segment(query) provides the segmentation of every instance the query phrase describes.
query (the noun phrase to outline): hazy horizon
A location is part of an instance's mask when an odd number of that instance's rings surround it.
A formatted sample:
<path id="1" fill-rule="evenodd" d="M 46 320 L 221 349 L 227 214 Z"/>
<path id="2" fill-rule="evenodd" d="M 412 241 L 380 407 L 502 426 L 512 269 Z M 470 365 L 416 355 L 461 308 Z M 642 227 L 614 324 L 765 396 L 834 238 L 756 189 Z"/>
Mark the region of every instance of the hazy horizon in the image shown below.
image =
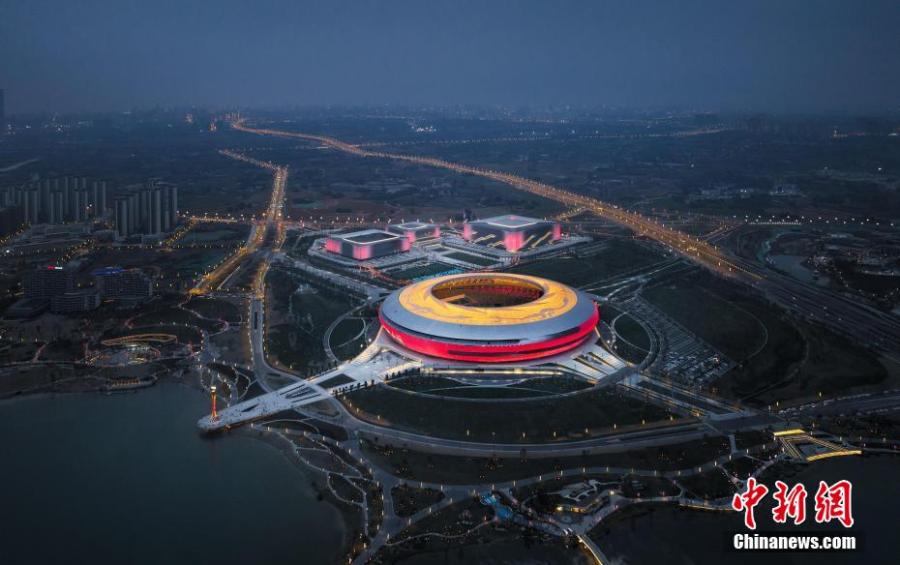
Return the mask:
<path id="1" fill-rule="evenodd" d="M 796 113 L 896 111 L 900 106 L 900 75 L 895 62 L 900 52 L 900 2 L 763 2 L 727 5 L 715 2 L 552 3 L 528 2 L 250 2 L 227 0 L 217 3 L 55 2 L 0 0 L 0 88 L 5 89 L 7 114 L 46 112 L 107 112 L 159 106 L 220 106 L 275 107 L 342 105 L 472 105 L 476 106 L 681 107 L 697 110 Z"/>

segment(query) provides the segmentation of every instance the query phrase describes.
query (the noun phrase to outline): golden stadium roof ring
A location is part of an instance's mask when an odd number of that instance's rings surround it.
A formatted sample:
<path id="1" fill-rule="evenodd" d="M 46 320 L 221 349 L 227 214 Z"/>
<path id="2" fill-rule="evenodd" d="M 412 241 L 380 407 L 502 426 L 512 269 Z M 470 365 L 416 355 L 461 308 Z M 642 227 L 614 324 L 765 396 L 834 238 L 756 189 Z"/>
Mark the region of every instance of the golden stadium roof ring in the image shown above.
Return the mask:
<path id="1" fill-rule="evenodd" d="M 516 362 L 549 357 L 581 345 L 593 331 L 599 319 L 598 307 L 588 295 L 557 282 L 532 276 L 503 273 L 469 273 L 435 278 L 412 284 L 391 294 L 382 305 L 379 315 L 384 330 L 396 341 L 410 350 L 432 357 L 482 363 Z"/>

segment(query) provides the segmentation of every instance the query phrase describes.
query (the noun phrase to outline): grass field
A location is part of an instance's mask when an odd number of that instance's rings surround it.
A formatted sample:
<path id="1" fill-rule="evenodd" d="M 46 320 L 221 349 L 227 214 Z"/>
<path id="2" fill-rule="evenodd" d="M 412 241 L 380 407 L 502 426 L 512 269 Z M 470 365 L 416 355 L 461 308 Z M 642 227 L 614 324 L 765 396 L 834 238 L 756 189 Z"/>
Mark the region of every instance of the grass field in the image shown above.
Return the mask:
<path id="1" fill-rule="evenodd" d="M 361 336 L 357 338 L 345 343 L 340 346 L 333 348 L 333 352 L 337 358 L 344 360 L 348 360 L 357 356 L 364 349 L 367 344 L 367 342 L 364 336 Z"/>
<path id="2" fill-rule="evenodd" d="M 476 398 L 477 396 L 461 391 L 457 393 L 446 390 L 467 386 L 455 380 L 436 376 L 416 376 L 408 378 L 394 380 L 390 382 L 390 386 L 405 390 L 424 392 L 443 395 Z M 552 393 L 562 393 L 571 392 L 588 388 L 592 385 L 583 381 L 568 377 L 532 377 L 514 386 L 518 389 L 525 389 L 543 394 Z M 500 393 L 493 396 L 487 395 L 494 398 L 513 397 L 515 393 L 504 395 Z M 496 391 L 497 387 L 489 389 Z"/>
<path id="3" fill-rule="evenodd" d="M 625 395 L 613 389 L 590 390 L 580 394 L 559 398 L 549 398 L 492 404 L 486 403 L 475 406 L 470 402 L 449 399 L 414 396 L 386 386 L 376 386 L 349 393 L 344 399 L 356 409 L 363 412 L 362 416 L 385 425 L 422 432 L 444 438 L 510 442 L 558 441 L 580 439 L 611 431 L 614 425 L 618 427 L 668 420 L 671 415 L 663 409 Z"/>
<path id="4" fill-rule="evenodd" d="M 715 499 L 733 495 L 735 491 L 735 487 L 722 471 L 718 468 L 701 474 L 681 478 L 679 481 L 693 496 L 706 499 Z"/>
<path id="5" fill-rule="evenodd" d="M 718 380 L 714 385 L 718 392 L 728 397 L 743 399 L 759 405 L 767 405 L 779 401 L 840 393 L 855 388 L 878 384 L 889 375 L 883 364 L 870 352 L 819 326 L 790 318 L 778 307 L 767 303 L 737 286 L 704 273 L 696 273 L 673 284 L 647 289 L 644 295 L 660 309 L 737 362 L 738 366 Z"/>
<path id="6" fill-rule="evenodd" d="M 195 228 L 188 233 L 178 241 L 178 245 L 207 244 L 225 245 L 230 244 L 237 245 L 247 237 L 247 230 L 245 225 L 243 230 L 229 229 L 219 229 L 203 230 Z"/>
<path id="7" fill-rule="evenodd" d="M 163 276 L 168 279 L 170 278 L 179 281 L 191 280 L 200 275 L 210 270 L 227 256 L 231 254 L 233 250 L 227 249 L 180 249 L 174 251 L 163 260 Z"/>
<path id="8" fill-rule="evenodd" d="M 616 275 L 655 263 L 664 259 L 663 255 L 634 241 L 625 239 L 611 239 L 605 247 L 597 253 L 586 257 L 556 257 L 524 264 L 511 268 L 509 272 L 528 274 L 558 281 L 573 286 L 580 287 L 612 277 Z"/>
<path id="9" fill-rule="evenodd" d="M 191 310 L 207 318 L 216 319 L 223 319 L 231 323 L 239 323 L 242 319 L 242 309 L 235 304 L 224 300 L 204 297 L 202 298 L 193 298 L 183 306 L 185 308 Z"/>
<path id="10" fill-rule="evenodd" d="M 421 481 L 451 484 L 491 483 L 520 479 L 567 469 L 596 466 L 605 466 L 666 471 L 693 467 L 729 452 L 730 448 L 727 438 L 715 434 L 710 437 L 677 444 L 633 449 L 620 452 L 559 458 L 529 458 L 527 451 L 514 458 L 487 458 L 423 453 L 364 441 L 363 449 L 379 466 L 393 470 L 399 477 L 413 477 Z"/>
<path id="11" fill-rule="evenodd" d="M 698 283 L 695 278 L 685 278 L 671 284 L 649 288 L 644 291 L 644 297 L 661 310 L 730 358 L 739 361 L 746 359 L 767 341 L 767 328 L 754 311 L 764 309 L 764 305 L 752 303 L 747 307 L 743 304 L 729 300 L 702 285 L 702 281 Z"/>
<path id="12" fill-rule="evenodd" d="M 841 394 L 850 389 L 875 385 L 885 380 L 888 375 L 886 368 L 872 352 L 859 346 L 853 344 L 846 339 L 820 327 L 807 324 L 799 324 L 800 331 L 807 345 L 808 353 L 795 378 L 791 380 L 767 394 L 761 395 L 761 399 L 776 399 L 780 400 L 800 397 L 815 396 L 821 393 L 826 397 Z"/>
<path id="13" fill-rule="evenodd" d="M 352 308 L 355 304 L 346 296 L 327 288 L 314 286 L 317 292 L 294 293 L 300 281 L 280 270 L 270 270 L 267 277 L 270 299 L 269 310 L 273 318 L 267 337 L 270 355 L 276 357 L 281 364 L 299 371 L 318 371 L 328 365 L 322 341 L 325 331 L 334 320 Z"/>
<path id="14" fill-rule="evenodd" d="M 615 325 L 615 329 L 621 338 L 627 341 L 631 344 L 646 351 L 650 348 L 650 338 L 642 326 L 629 315 L 626 314 L 618 318 Z"/>
<path id="15" fill-rule="evenodd" d="M 600 320 L 609 324 L 622 312 L 615 307 L 608 303 L 603 305 L 599 308 L 600 312 Z"/>
<path id="16" fill-rule="evenodd" d="M 140 315 L 132 320 L 135 327 L 159 324 L 183 324 L 200 328 L 213 332 L 220 330 L 223 326 L 221 322 L 201 318 L 189 311 L 177 308 L 167 308 Z"/>
<path id="17" fill-rule="evenodd" d="M 334 329 L 331 335 L 331 347 L 336 348 L 356 337 L 364 329 L 364 323 L 361 319 L 355 318 L 348 318 L 341 321 Z"/>
<path id="18" fill-rule="evenodd" d="M 427 488 L 416 488 L 403 483 L 394 487 L 391 491 L 395 509 L 397 515 L 403 517 L 411 516 L 417 512 L 444 499 L 444 494 L 438 490 Z"/>
<path id="19" fill-rule="evenodd" d="M 430 394 L 440 395 L 449 398 L 492 399 L 529 398 L 541 396 L 547 396 L 545 392 L 537 391 L 515 387 L 490 387 L 468 386 L 462 386 L 441 390 L 436 390 L 430 391 Z"/>

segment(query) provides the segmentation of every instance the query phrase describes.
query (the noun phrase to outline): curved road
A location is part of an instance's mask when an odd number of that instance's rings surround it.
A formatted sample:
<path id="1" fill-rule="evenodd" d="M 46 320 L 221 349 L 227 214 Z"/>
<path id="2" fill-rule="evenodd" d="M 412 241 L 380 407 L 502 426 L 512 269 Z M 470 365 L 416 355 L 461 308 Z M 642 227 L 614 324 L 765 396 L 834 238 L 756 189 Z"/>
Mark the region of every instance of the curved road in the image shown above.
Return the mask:
<path id="1" fill-rule="evenodd" d="M 659 242 L 692 261 L 722 276 L 732 277 L 754 286 L 761 282 L 761 290 L 788 308 L 799 311 L 840 333 L 873 346 L 896 361 L 900 361 L 900 319 L 893 315 L 882 313 L 854 300 L 780 275 L 760 265 L 727 255 L 709 242 L 682 232 L 650 219 L 599 200 L 510 173 L 466 165 L 431 157 L 369 150 L 326 136 L 271 129 L 249 127 L 239 120 L 231 126 L 240 131 L 258 134 L 301 139 L 317 142 L 334 149 L 358 156 L 399 160 L 484 177 L 564 204 L 573 208 L 580 207 Z"/>

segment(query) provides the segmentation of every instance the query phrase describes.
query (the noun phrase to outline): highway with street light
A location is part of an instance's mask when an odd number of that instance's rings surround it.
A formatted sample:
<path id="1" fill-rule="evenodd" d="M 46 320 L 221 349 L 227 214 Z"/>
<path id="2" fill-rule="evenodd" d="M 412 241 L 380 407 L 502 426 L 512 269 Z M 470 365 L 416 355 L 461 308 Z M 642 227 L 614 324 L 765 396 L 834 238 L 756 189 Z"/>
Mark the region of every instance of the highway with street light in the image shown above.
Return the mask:
<path id="1" fill-rule="evenodd" d="M 895 361 L 900 361 L 900 319 L 892 315 L 882 313 L 859 302 L 822 288 L 804 283 L 776 272 L 764 266 L 732 256 L 705 239 L 689 235 L 655 220 L 594 198 L 510 173 L 452 162 L 432 157 L 371 150 L 327 136 L 248 126 L 243 119 L 231 124 L 234 129 L 250 133 L 308 140 L 355 156 L 399 160 L 484 177 L 564 204 L 569 207 L 582 209 L 626 227 L 661 244 L 716 274 L 754 286 L 780 304 L 859 342 L 883 353 Z"/>

